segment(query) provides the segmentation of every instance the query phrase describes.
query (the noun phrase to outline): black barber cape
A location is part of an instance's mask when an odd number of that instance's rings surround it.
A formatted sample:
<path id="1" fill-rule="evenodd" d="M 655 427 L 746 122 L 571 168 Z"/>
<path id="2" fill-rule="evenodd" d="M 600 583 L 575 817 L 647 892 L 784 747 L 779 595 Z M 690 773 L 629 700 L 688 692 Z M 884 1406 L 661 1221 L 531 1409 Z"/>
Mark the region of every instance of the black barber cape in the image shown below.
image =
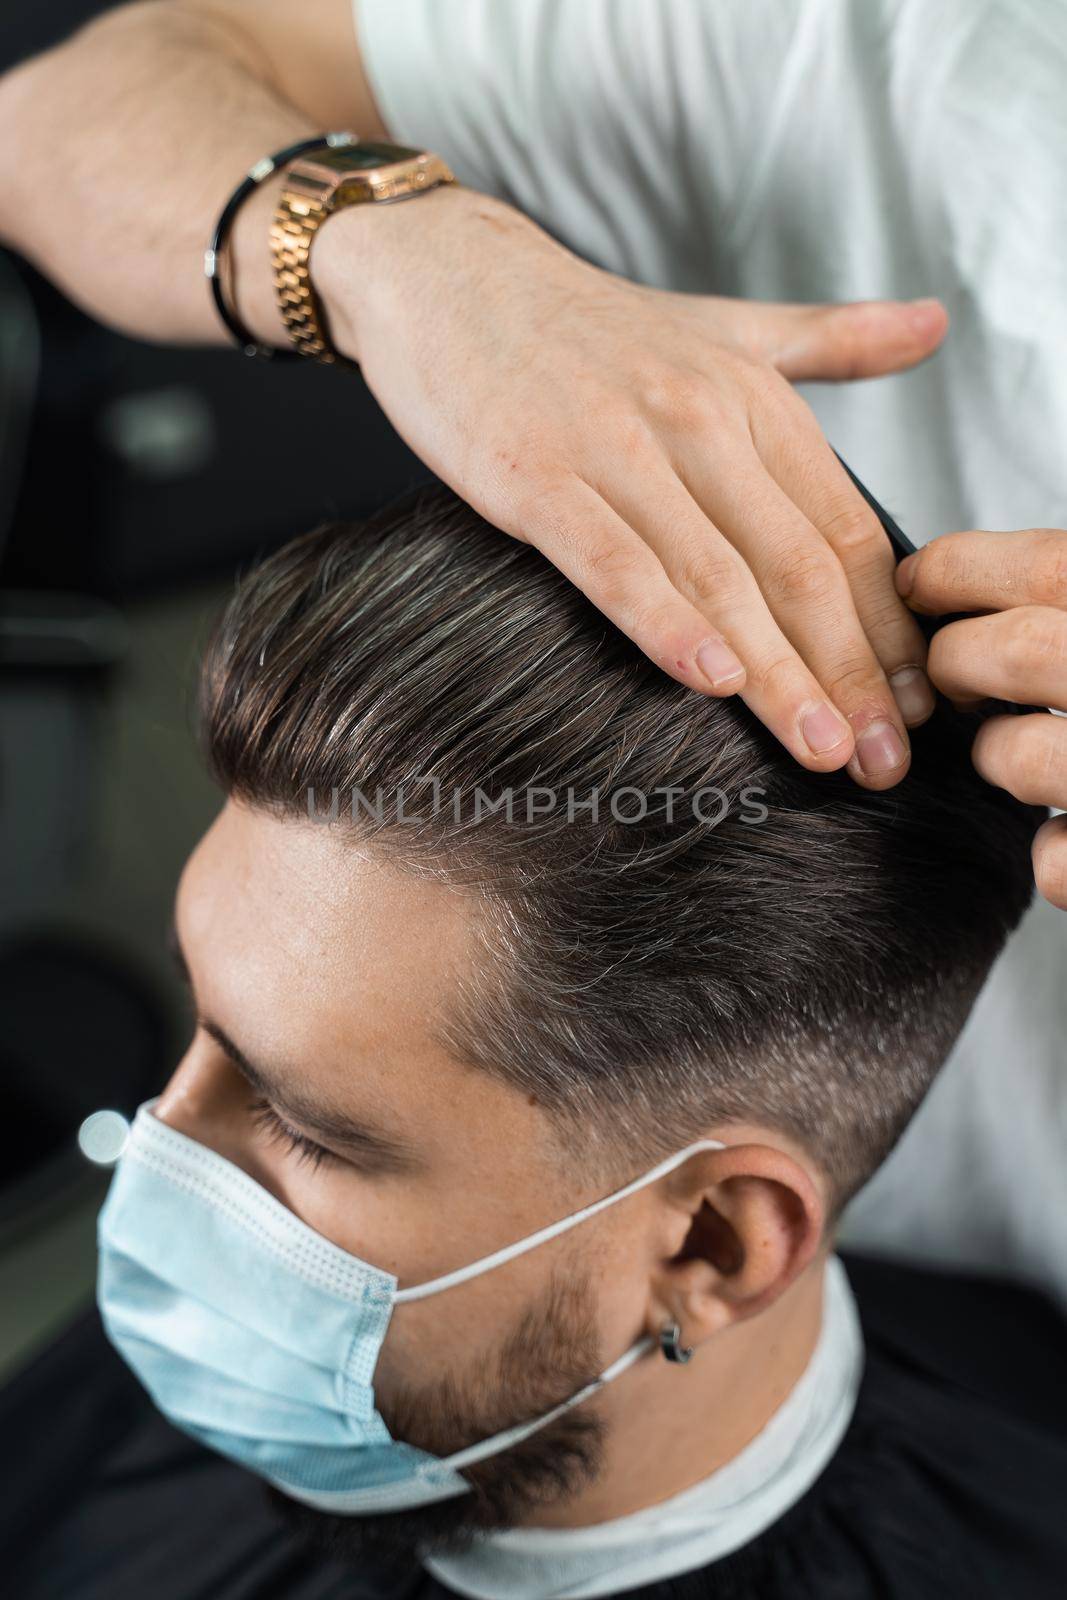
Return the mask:
<path id="1" fill-rule="evenodd" d="M 707 1567 L 621 1593 L 633 1600 L 991 1600 L 1063 1600 L 1067 1593 L 1067 1323 L 1042 1296 L 1027 1290 L 855 1258 L 845 1258 L 865 1331 L 866 1368 L 853 1420 L 837 1453 L 816 1483 L 784 1517 L 748 1545 Z M 0 1392 L 0 1588 L 15 1600 L 446 1600 L 453 1593 L 418 1567 L 386 1577 L 309 1553 L 275 1518 L 256 1479 L 178 1433 L 162 1419 L 109 1345 L 92 1313 Z"/>

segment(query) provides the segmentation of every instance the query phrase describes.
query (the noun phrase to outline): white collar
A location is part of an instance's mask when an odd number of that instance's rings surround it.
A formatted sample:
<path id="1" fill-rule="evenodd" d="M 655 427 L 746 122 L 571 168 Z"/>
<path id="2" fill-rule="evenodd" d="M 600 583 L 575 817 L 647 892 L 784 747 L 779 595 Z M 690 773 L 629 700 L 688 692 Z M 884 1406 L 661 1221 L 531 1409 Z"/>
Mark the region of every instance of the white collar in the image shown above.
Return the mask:
<path id="1" fill-rule="evenodd" d="M 800 1499 L 831 1459 L 851 1419 L 863 1366 L 863 1340 L 851 1288 L 841 1262 L 831 1256 L 826 1268 L 822 1328 L 810 1361 L 800 1380 L 758 1435 L 735 1458 L 702 1482 L 667 1500 L 626 1517 L 577 1529 L 516 1529 L 484 1536 L 462 1554 L 426 1556 L 423 1565 L 454 1591 L 473 1600 L 579 1600 L 608 1595 L 705 1566 L 754 1539 Z"/>

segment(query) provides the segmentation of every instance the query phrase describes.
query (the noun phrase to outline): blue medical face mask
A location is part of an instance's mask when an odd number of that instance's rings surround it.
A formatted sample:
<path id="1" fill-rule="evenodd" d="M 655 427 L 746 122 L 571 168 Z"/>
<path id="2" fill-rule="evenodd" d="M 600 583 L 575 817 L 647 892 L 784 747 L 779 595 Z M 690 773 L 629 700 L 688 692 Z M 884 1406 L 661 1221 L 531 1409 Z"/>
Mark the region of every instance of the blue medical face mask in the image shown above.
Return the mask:
<path id="1" fill-rule="evenodd" d="M 392 1439 L 375 1406 L 372 1380 L 393 1306 L 443 1292 L 544 1243 L 667 1173 L 701 1150 L 724 1147 L 707 1139 L 687 1147 L 625 1187 L 572 1215 L 463 1268 L 400 1291 L 396 1277 L 349 1254 L 315 1232 L 237 1166 L 154 1117 L 150 1100 L 137 1114 L 99 1219 L 98 1301 L 107 1335 L 170 1421 L 200 1441 L 260 1475 L 294 1499 L 339 1515 L 402 1510 L 470 1491 L 459 1469 L 509 1448 L 593 1394 L 656 1345 L 647 1335 L 585 1387 L 545 1414 L 442 1459 Z"/>

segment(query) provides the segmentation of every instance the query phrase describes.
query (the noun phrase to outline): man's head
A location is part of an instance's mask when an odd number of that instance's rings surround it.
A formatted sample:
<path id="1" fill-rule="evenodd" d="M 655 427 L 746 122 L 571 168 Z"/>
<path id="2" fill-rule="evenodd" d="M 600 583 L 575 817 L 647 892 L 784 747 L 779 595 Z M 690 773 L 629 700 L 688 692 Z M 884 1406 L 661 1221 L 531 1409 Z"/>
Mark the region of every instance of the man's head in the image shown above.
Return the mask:
<path id="1" fill-rule="evenodd" d="M 827 1220 L 887 1155 L 942 1062 L 1002 941 L 1029 901 L 1032 813 L 980 782 L 969 763 L 970 724 L 944 706 L 916 736 L 912 773 L 883 795 L 797 767 L 740 703 L 708 701 L 664 676 L 531 548 L 506 541 L 453 496 L 435 490 L 361 528 L 325 527 L 291 543 L 243 582 L 214 639 L 203 673 L 203 731 L 208 757 L 230 800 L 184 872 L 176 920 L 203 1022 L 160 1111 L 246 1167 L 321 1233 L 412 1285 L 466 1263 L 567 1214 L 702 1136 L 728 1143 L 573 1233 L 443 1296 L 397 1309 L 374 1379 L 392 1434 L 442 1455 L 561 1402 L 644 1332 L 676 1319 L 688 1344 L 751 1337 L 754 1315 L 783 1300 L 822 1244 Z M 522 1445 L 469 1471 L 476 1493 L 421 1512 L 352 1520 L 351 1537 L 446 1538 L 516 1520 L 594 1482 L 621 1408 L 664 1399 L 636 1369 L 602 1405 L 580 1408 Z M 298 1135 L 317 1137 L 341 1159 L 286 1146 L 275 1113 Z"/>

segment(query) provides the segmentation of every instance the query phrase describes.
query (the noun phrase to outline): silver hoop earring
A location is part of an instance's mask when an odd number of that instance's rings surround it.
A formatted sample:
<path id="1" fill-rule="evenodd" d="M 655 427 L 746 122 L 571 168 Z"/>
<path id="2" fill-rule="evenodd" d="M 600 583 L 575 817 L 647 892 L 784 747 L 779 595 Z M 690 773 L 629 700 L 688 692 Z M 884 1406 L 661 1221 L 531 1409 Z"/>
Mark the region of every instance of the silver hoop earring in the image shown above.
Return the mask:
<path id="1" fill-rule="evenodd" d="M 663 1355 L 668 1361 L 678 1364 L 685 1364 L 691 1359 L 694 1353 L 692 1348 L 681 1348 L 681 1341 L 680 1326 L 675 1322 L 666 1322 L 663 1327 L 660 1336 L 660 1344 Z"/>

